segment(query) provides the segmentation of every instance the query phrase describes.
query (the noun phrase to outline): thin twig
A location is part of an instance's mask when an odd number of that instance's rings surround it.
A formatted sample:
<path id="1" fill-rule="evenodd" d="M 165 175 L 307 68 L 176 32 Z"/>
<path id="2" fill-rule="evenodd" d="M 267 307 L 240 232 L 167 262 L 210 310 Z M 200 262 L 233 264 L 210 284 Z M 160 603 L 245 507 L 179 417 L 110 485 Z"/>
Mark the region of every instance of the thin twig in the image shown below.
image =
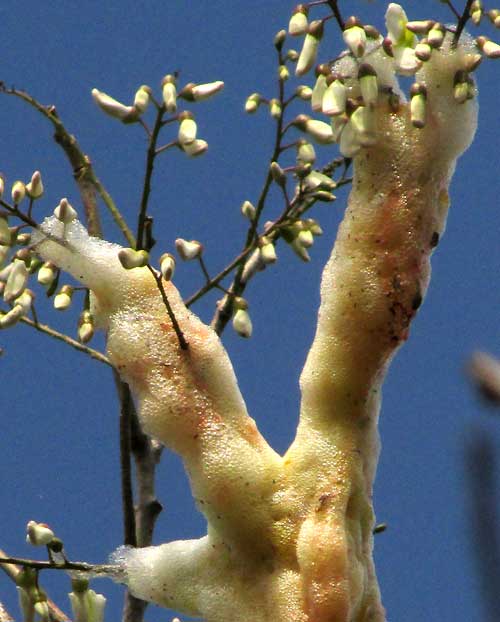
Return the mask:
<path id="1" fill-rule="evenodd" d="M 135 246 L 135 240 L 133 235 L 113 200 L 95 174 L 89 157 L 83 153 L 75 137 L 68 132 L 60 119 L 54 106 L 44 106 L 28 93 L 14 88 L 8 88 L 4 83 L 0 82 L 0 92 L 17 97 L 27 103 L 39 112 L 52 123 L 55 131 L 54 136 L 55 141 L 61 146 L 69 160 L 73 170 L 73 174 L 80 191 L 88 223 L 89 232 L 93 235 L 97 235 L 100 225 L 94 190 L 98 193 L 130 246 Z"/>
<path id="2" fill-rule="evenodd" d="M 338 0 L 327 0 L 327 4 L 331 9 L 340 29 L 343 31 L 345 27 L 345 24 L 338 7 Z"/>
<path id="3" fill-rule="evenodd" d="M 155 123 L 152 131 L 149 136 L 149 141 L 146 159 L 146 167 L 142 194 L 138 218 L 136 240 L 136 249 L 140 250 L 145 248 L 144 232 L 150 193 L 151 193 L 151 182 L 154 168 L 154 164 L 157 148 L 157 143 L 160 131 L 162 127 L 162 121 L 165 111 L 165 107 L 160 107 L 157 112 Z M 149 252 L 150 249 L 146 248 Z"/>
<path id="4" fill-rule="evenodd" d="M 467 0 L 467 1 L 461 16 L 459 16 L 455 32 L 453 39 L 453 47 L 457 44 L 464 29 L 466 24 L 470 18 L 470 11 L 473 1 L 474 0 Z"/>
<path id="5" fill-rule="evenodd" d="M 38 323 L 26 317 L 22 317 L 20 321 L 30 326 L 38 331 L 48 335 L 56 339 L 65 343 L 71 347 L 90 356 L 92 358 L 100 362 L 113 367 L 109 359 L 102 353 L 58 331 L 45 324 Z"/>

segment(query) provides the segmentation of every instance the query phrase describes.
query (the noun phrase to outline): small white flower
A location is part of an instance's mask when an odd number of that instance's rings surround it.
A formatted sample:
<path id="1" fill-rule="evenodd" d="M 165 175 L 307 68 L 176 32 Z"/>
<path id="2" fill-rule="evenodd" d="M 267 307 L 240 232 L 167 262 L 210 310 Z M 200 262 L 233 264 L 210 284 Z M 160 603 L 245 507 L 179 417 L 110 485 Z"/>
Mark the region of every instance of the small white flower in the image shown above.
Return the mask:
<path id="1" fill-rule="evenodd" d="M 36 546 L 41 546 L 46 545 L 50 543 L 54 537 L 54 532 L 44 523 L 38 523 L 34 521 L 29 521 L 27 525 L 27 543 Z"/>

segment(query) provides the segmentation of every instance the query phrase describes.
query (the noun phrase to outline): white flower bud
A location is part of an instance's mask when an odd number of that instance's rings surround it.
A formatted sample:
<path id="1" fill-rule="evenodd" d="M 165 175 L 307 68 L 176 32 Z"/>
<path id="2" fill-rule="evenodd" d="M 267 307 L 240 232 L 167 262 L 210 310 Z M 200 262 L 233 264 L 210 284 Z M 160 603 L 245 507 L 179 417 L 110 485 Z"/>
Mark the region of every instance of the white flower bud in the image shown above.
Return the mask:
<path id="1" fill-rule="evenodd" d="M 62 198 L 58 206 L 54 209 L 53 213 L 56 218 L 65 224 L 69 224 L 77 217 L 77 213 L 75 209 L 71 205 L 66 198 Z"/>
<path id="2" fill-rule="evenodd" d="M 297 97 L 304 101 L 309 101 L 312 99 L 312 95 L 313 91 L 309 86 L 303 85 L 299 85 L 294 93 L 298 96 Z"/>
<path id="3" fill-rule="evenodd" d="M 322 112 L 327 115 L 332 116 L 341 114 L 345 112 L 347 97 L 347 89 L 341 80 L 336 79 L 327 87 L 322 100 Z"/>
<path id="4" fill-rule="evenodd" d="M 415 54 L 418 59 L 424 62 L 428 61 L 431 57 L 433 48 L 428 44 L 427 39 L 423 39 L 416 45 L 415 50 Z"/>
<path id="5" fill-rule="evenodd" d="M 26 186 L 26 191 L 28 195 L 31 199 L 36 199 L 42 196 L 44 189 L 41 177 L 41 173 L 39 171 L 35 171 L 32 176 L 31 180 Z"/>
<path id="6" fill-rule="evenodd" d="M 288 33 L 293 36 L 298 36 L 305 35 L 308 30 L 308 9 L 305 5 L 300 5 L 296 6 L 294 10 L 288 26 Z"/>
<path id="7" fill-rule="evenodd" d="M 181 238 L 177 238 L 175 242 L 176 249 L 179 255 L 183 260 L 187 261 L 195 259 L 201 256 L 203 249 L 203 245 L 199 242 L 195 240 L 189 241 Z"/>
<path id="8" fill-rule="evenodd" d="M 492 9 L 487 12 L 489 18 L 491 22 L 496 28 L 500 28 L 500 10 L 498 9 Z"/>
<path id="9" fill-rule="evenodd" d="M 11 191 L 11 197 L 14 204 L 18 204 L 25 198 L 26 192 L 26 188 L 25 184 L 21 181 L 16 181 L 13 185 Z"/>
<path id="10" fill-rule="evenodd" d="M 314 236 L 319 236 L 323 234 L 323 231 L 321 227 L 317 221 L 311 218 L 304 220 L 304 225 L 313 235 Z"/>
<path id="11" fill-rule="evenodd" d="M 357 140 L 361 146 L 366 147 L 372 146 L 376 143 L 375 118 L 373 110 L 366 106 L 360 106 L 351 114 L 350 123 L 356 135 Z"/>
<path id="12" fill-rule="evenodd" d="M 195 139 L 194 141 L 188 144 L 182 146 L 183 151 L 190 157 L 196 157 L 204 154 L 208 149 L 208 144 L 205 140 L 199 139 Z"/>
<path id="13" fill-rule="evenodd" d="M 3 295 L 5 302 L 11 302 L 20 295 L 27 285 L 29 274 L 24 261 L 15 258 L 11 265 L 11 269 L 9 270 Z"/>
<path id="14" fill-rule="evenodd" d="M 179 128 L 178 135 L 178 140 L 182 147 L 184 147 L 189 144 L 195 141 L 197 132 L 197 125 L 193 118 L 191 114 L 186 112 L 181 115 Z"/>
<path id="15" fill-rule="evenodd" d="M 269 105 L 269 111 L 271 116 L 275 119 L 279 119 L 281 115 L 282 111 L 281 105 L 278 99 L 274 98 L 270 100 Z"/>
<path id="16" fill-rule="evenodd" d="M 167 281 L 171 280 L 174 274 L 175 270 L 175 259 L 171 253 L 165 253 L 161 255 L 159 262 L 160 266 L 160 271 L 163 278 Z"/>
<path id="17" fill-rule="evenodd" d="M 427 40 L 429 45 L 433 48 L 438 48 L 443 44 L 445 34 L 445 30 L 444 26 L 440 23 L 435 23 L 429 31 L 427 35 Z"/>
<path id="18" fill-rule="evenodd" d="M 34 521 L 29 521 L 27 524 L 27 543 L 36 546 L 42 546 L 46 545 L 50 543 L 54 537 L 54 532 L 44 523 L 38 523 Z"/>
<path id="19" fill-rule="evenodd" d="M 177 94 L 175 77 L 170 74 L 165 76 L 162 82 L 162 96 L 165 107 L 167 113 L 172 114 L 176 112 L 177 108 Z"/>
<path id="20" fill-rule="evenodd" d="M 306 262 L 310 261 L 310 257 L 305 247 L 302 245 L 297 237 L 292 241 L 290 245 L 299 258 Z"/>
<path id="21" fill-rule="evenodd" d="M 470 10 L 470 16 L 472 21 L 476 26 L 479 25 L 483 14 L 483 6 L 481 0 L 474 0 L 471 5 Z"/>
<path id="22" fill-rule="evenodd" d="M 306 248 L 310 248 L 313 244 L 314 242 L 313 235 L 311 231 L 306 229 L 307 230 L 304 230 L 300 231 L 297 237 L 297 242 L 301 245 Z"/>
<path id="23" fill-rule="evenodd" d="M 247 218 L 251 221 L 255 218 L 256 210 L 255 206 L 249 201 L 245 200 L 242 204 L 240 209 L 243 216 Z"/>
<path id="24" fill-rule="evenodd" d="M 270 171 L 273 179 L 276 184 L 282 187 L 285 187 L 287 180 L 286 174 L 276 160 L 270 163 Z"/>
<path id="25" fill-rule="evenodd" d="M 361 91 L 361 94 L 364 102 L 367 106 L 376 104 L 378 100 L 378 85 L 377 74 L 373 67 L 367 63 L 364 63 L 359 66 L 358 73 L 358 79 Z"/>
<path id="26" fill-rule="evenodd" d="M 45 286 L 50 286 L 54 281 L 56 277 L 57 273 L 57 269 L 55 265 L 50 262 L 45 262 L 41 267 L 38 272 L 37 279 L 39 283 Z"/>
<path id="27" fill-rule="evenodd" d="M 354 56 L 359 57 L 363 56 L 366 48 L 366 33 L 358 19 L 354 17 L 351 17 L 347 20 L 343 34 L 344 41 Z"/>
<path id="28" fill-rule="evenodd" d="M 196 85 L 192 86 L 191 91 L 193 101 L 201 101 L 209 98 L 221 91 L 224 87 L 224 81 L 215 81 L 210 83 Z M 182 96 L 182 91 L 179 95 Z"/>
<path id="29" fill-rule="evenodd" d="M 146 110 L 149 104 L 150 100 L 151 92 L 151 88 L 146 85 L 142 85 L 135 94 L 133 107 L 139 114 L 143 114 Z"/>
<path id="30" fill-rule="evenodd" d="M 94 88 L 91 93 L 93 98 L 96 103 L 105 113 L 126 123 L 138 121 L 139 113 L 133 106 L 127 106 L 116 100 L 105 93 Z"/>
<path id="31" fill-rule="evenodd" d="M 314 65 L 316 61 L 319 43 L 323 35 L 323 24 L 322 20 L 315 20 L 309 25 L 308 32 L 304 40 L 303 46 L 298 59 L 295 72 L 297 76 L 305 75 Z"/>
<path id="32" fill-rule="evenodd" d="M 435 22 L 432 20 L 422 20 L 418 21 L 410 21 L 405 24 L 406 29 L 415 34 L 420 35 L 424 35 L 428 33 L 430 29 L 434 26 Z"/>
<path id="33" fill-rule="evenodd" d="M 308 119 L 305 123 L 304 129 L 306 133 L 310 135 L 313 140 L 320 144 L 328 144 L 334 142 L 333 132 L 331 126 L 327 123 L 318 120 L 312 119 Z"/>
<path id="34" fill-rule="evenodd" d="M 262 259 L 260 249 L 255 249 L 251 254 L 245 263 L 244 266 L 241 277 L 241 281 L 244 283 L 248 282 L 249 279 L 253 277 L 256 272 L 264 269 L 265 265 Z"/>
<path id="35" fill-rule="evenodd" d="M 247 310 L 243 309 L 237 309 L 233 317 L 232 324 L 234 330 L 241 336 L 248 339 L 251 335 L 253 329 L 251 319 Z"/>
<path id="36" fill-rule="evenodd" d="M 68 285 L 63 285 L 58 294 L 54 298 L 53 303 L 54 309 L 62 311 L 68 309 L 71 305 L 74 288 Z"/>
<path id="37" fill-rule="evenodd" d="M 350 158 L 357 154 L 361 148 L 361 145 L 359 141 L 359 137 L 358 133 L 354 129 L 352 124 L 349 120 L 345 125 L 342 130 L 340 135 L 339 148 L 342 154 L 346 157 Z"/>
<path id="38" fill-rule="evenodd" d="M 0 329 L 8 328 L 16 324 L 20 319 L 26 315 L 26 312 L 23 306 L 15 304 L 7 313 L 0 313 Z"/>
<path id="39" fill-rule="evenodd" d="M 149 258 L 149 254 L 144 250 L 137 250 L 130 248 L 122 248 L 118 253 L 118 258 L 121 264 L 124 268 L 128 270 L 140 267 L 143 267 L 147 265 Z"/>

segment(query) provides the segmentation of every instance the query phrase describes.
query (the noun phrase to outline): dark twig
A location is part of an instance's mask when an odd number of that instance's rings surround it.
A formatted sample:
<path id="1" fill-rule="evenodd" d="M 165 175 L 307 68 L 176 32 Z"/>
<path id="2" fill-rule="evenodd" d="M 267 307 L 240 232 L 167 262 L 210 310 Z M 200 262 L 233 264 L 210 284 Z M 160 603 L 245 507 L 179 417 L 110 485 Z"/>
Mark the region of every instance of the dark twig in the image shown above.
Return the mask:
<path id="1" fill-rule="evenodd" d="M 456 28 L 453 39 L 453 47 L 457 44 L 464 29 L 467 23 L 470 18 L 470 11 L 473 1 L 474 0 L 467 0 L 465 6 L 461 15 L 459 15 L 457 11 L 456 14 L 458 20 Z M 451 2 L 447 5 L 449 5 L 451 9 Z"/>
<path id="2" fill-rule="evenodd" d="M 327 4 L 331 9 L 340 29 L 343 31 L 345 27 L 345 24 L 338 7 L 338 0 L 327 0 Z"/>
<path id="3" fill-rule="evenodd" d="M 131 440 L 130 436 L 133 405 L 132 397 L 128 385 L 121 381 L 117 373 L 115 371 L 115 382 L 120 403 L 120 417 L 119 422 L 120 436 L 120 462 L 121 470 L 123 522 L 124 544 L 135 547 L 137 543 L 132 482 L 131 453 Z"/>

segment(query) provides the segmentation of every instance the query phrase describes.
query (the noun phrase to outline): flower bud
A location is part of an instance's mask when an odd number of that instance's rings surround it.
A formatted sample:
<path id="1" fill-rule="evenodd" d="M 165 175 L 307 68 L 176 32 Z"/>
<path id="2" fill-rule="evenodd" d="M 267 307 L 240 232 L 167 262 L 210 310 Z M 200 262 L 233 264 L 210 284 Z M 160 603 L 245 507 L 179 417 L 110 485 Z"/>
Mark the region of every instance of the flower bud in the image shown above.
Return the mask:
<path id="1" fill-rule="evenodd" d="M 479 48 L 487 58 L 500 58 L 500 45 L 483 36 L 479 36 L 481 37 L 477 37 L 476 42 Z"/>
<path id="2" fill-rule="evenodd" d="M 500 28 L 500 10 L 498 9 L 492 9 L 487 12 L 489 18 L 491 22 L 496 28 Z"/>
<path id="3" fill-rule="evenodd" d="M 278 76 L 279 80 L 283 82 L 287 80 L 288 80 L 290 75 L 288 67 L 285 65 L 280 65 L 278 69 Z"/>
<path id="4" fill-rule="evenodd" d="M 276 160 L 270 163 L 270 171 L 273 179 L 275 183 L 281 187 L 285 187 L 287 180 L 286 174 Z"/>
<path id="5" fill-rule="evenodd" d="M 193 142 L 182 146 L 183 151 L 190 157 L 196 157 L 204 154 L 208 149 L 208 144 L 205 140 L 199 139 L 195 139 Z"/>
<path id="6" fill-rule="evenodd" d="M 242 204 L 240 209 L 242 214 L 252 222 L 255 217 L 256 213 L 256 209 L 254 205 L 249 201 L 245 200 Z"/>
<path id="7" fill-rule="evenodd" d="M 14 306 L 20 306 L 23 310 L 25 315 L 31 310 L 32 306 L 35 296 L 34 292 L 26 288 L 14 301 Z"/>
<path id="8" fill-rule="evenodd" d="M 143 114 L 146 110 L 149 104 L 152 91 L 150 87 L 146 85 L 142 85 L 136 92 L 134 98 L 134 102 L 133 107 L 139 114 Z"/>
<path id="9" fill-rule="evenodd" d="M 171 253 L 165 253 L 161 255 L 159 262 L 160 266 L 160 271 L 163 277 L 166 281 L 170 281 L 174 275 L 175 269 L 175 259 Z"/>
<path id="10" fill-rule="evenodd" d="M 26 540 L 28 544 L 35 546 L 44 546 L 50 543 L 54 537 L 54 532 L 44 523 L 38 523 L 34 521 L 29 521 L 27 524 L 27 536 Z"/>
<path id="11" fill-rule="evenodd" d="M 261 98 L 260 94 L 256 93 L 254 93 L 248 97 L 245 103 L 245 112 L 249 113 L 250 114 L 256 112 L 261 102 Z"/>
<path id="12" fill-rule="evenodd" d="M 345 24 L 345 28 L 343 34 L 344 41 L 352 53 L 356 57 L 360 57 L 364 55 L 366 44 L 366 33 L 358 19 L 352 15 Z"/>
<path id="13" fill-rule="evenodd" d="M 345 110 L 347 98 L 347 91 L 343 82 L 339 79 L 335 79 L 327 88 L 322 99 L 322 110 L 324 114 L 331 116 L 342 114 Z"/>
<path id="14" fill-rule="evenodd" d="M 195 84 L 191 83 L 187 85 L 180 91 L 178 96 L 188 101 L 192 101 L 196 102 L 208 99 L 220 91 L 224 88 L 224 81 L 214 81 L 214 82 L 203 84 Z"/>
<path id="15" fill-rule="evenodd" d="M 364 102 L 367 106 L 376 104 L 378 100 L 378 87 L 377 74 L 374 68 L 369 63 L 364 63 L 359 66 L 358 73 L 358 79 L 361 91 L 361 94 Z"/>
<path id="16" fill-rule="evenodd" d="M 7 313 L 0 312 L 0 329 L 5 329 L 15 325 L 20 319 L 26 315 L 26 312 L 23 306 L 15 304 Z"/>
<path id="17" fill-rule="evenodd" d="M 279 119 L 281 115 L 282 111 L 281 105 L 278 99 L 274 98 L 270 100 L 269 105 L 269 111 L 271 116 L 275 119 Z"/>
<path id="18" fill-rule="evenodd" d="M 10 249 L 10 247 L 2 244 L 0 244 L 0 267 L 2 267 L 4 262 L 6 259 L 9 253 Z"/>
<path id="19" fill-rule="evenodd" d="M 453 94 L 454 98 L 457 103 L 464 103 L 469 97 L 469 90 L 468 75 L 465 71 L 461 70 L 457 71 L 454 77 L 454 83 Z"/>
<path id="20" fill-rule="evenodd" d="M 327 89 L 327 80 L 326 76 L 321 72 L 317 77 L 315 84 L 312 91 L 311 98 L 311 107 L 314 112 L 318 112 L 322 110 L 322 104 L 325 93 Z"/>
<path id="21" fill-rule="evenodd" d="M 310 135 L 313 140 L 320 144 L 328 144 L 334 141 L 333 131 L 330 125 L 321 121 L 312 119 L 306 115 L 300 115 L 292 122 L 296 127 Z"/>
<path id="22" fill-rule="evenodd" d="M 422 83 L 414 83 L 410 90 L 410 98 L 411 96 L 410 107 L 411 121 L 414 127 L 421 128 L 425 127 L 426 117 L 426 111 L 427 89 Z"/>
<path id="23" fill-rule="evenodd" d="M 249 258 L 245 262 L 241 277 L 241 281 L 244 283 L 248 282 L 249 279 L 253 277 L 256 272 L 264 269 L 265 265 L 263 261 L 261 256 L 260 249 L 255 249 L 251 254 Z"/>
<path id="24" fill-rule="evenodd" d="M 405 25 L 408 30 L 413 33 L 419 35 L 426 35 L 431 29 L 435 25 L 435 21 L 431 20 L 421 20 L 419 21 L 408 21 Z"/>
<path id="25" fill-rule="evenodd" d="M 232 324 L 234 331 L 242 337 L 247 338 L 251 336 L 253 329 L 251 319 L 247 310 L 243 309 L 237 309 L 233 317 Z"/>
<path id="26" fill-rule="evenodd" d="M 276 249 L 274 243 L 267 241 L 267 237 L 263 239 L 264 242 L 260 249 L 260 255 L 263 263 L 267 265 L 268 264 L 275 263 L 277 259 Z"/>
<path id="27" fill-rule="evenodd" d="M 296 89 L 295 93 L 297 97 L 304 101 L 310 101 L 312 97 L 312 93 L 313 91 L 309 86 L 303 85 L 299 85 Z"/>
<path id="28" fill-rule="evenodd" d="M 433 48 L 428 44 L 427 39 L 423 39 L 415 46 L 415 54 L 418 59 L 424 62 L 428 61 L 431 57 Z"/>
<path id="29" fill-rule="evenodd" d="M 323 20 L 315 20 L 309 25 L 307 34 L 304 40 L 303 46 L 298 59 L 295 72 L 297 76 L 305 75 L 314 65 L 316 61 L 319 43 L 323 35 Z"/>
<path id="30" fill-rule="evenodd" d="M 428 44 L 433 48 L 438 49 L 442 44 L 444 39 L 445 33 L 445 29 L 443 25 L 439 23 L 435 23 L 429 31 L 427 37 Z"/>
<path id="31" fill-rule="evenodd" d="M 36 199 L 42 196 L 44 189 L 41 177 L 41 173 L 39 171 L 35 171 L 32 176 L 31 180 L 26 186 L 26 191 L 28 195 L 31 199 Z"/>
<path id="32" fill-rule="evenodd" d="M 299 57 L 299 53 L 294 49 L 289 49 L 286 54 L 286 59 L 292 62 L 297 62 L 297 61 Z"/>
<path id="33" fill-rule="evenodd" d="M 11 197 L 14 204 L 19 204 L 25 198 L 26 192 L 26 188 L 25 184 L 21 181 L 16 181 L 13 185 L 11 191 Z"/>
<path id="34" fill-rule="evenodd" d="M 99 107 L 108 115 L 118 119 L 125 123 L 128 123 L 137 121 L 139 114 L 137 110 L 132 106 L 127 106 L 116 100 L 105 93 L 94 88 L 91 93 L 94 100 Z"/>
<path id="35" fill-rule="evenodd" d="M 54 281 L 57 275 L 57 268 L 53 263 L 49 262 L 45 262 L 41 267 L 38 272 L 37 279 L 39 283 L 45 286 L 50 286 Z"/>
<path id="36" fill-rule="evenodd" d="M 318 171 L 313 171 L 304 179 L 304 183 L 307 189 L 312 190 L 325 190 L 329 191 L 334 189 L 336 187 L 336 183 L 328 176 Z"/>
<path id="37" fill-rule="evenodd" d="M 183 148 L 188 145 L 194 142 L 196 138 L 197 130 L 197 125 L 191 113 L 187 112 L 183 112 L 179 117 L 180 122 L 178 134 L 178 140 Z"/>
<path id="38" fill-rule="evenodd" d="M 64 284 L 54 298 L 53 303 L 54 308 L 61 311 L 65 310 L 70 307 L 72 300 L 74 290 L 73 286 L 65 285 Z"/>
<path id="39" fill-rule="evenodd" d="M 162 83 L 162 96 L 165 107 L 167 113 L 172 114 L 176 112 L 177 108 L 177 100 L 176 81 L 174 75 L 168 74 L 163 78 Z"/>
<path id="40" fill-rule="evenodd" d="M 29 233 L 18 233 L 15 240 L 15 243 L 20 246 L 25 246 L 29 244 L 31 240 L 31 234 Z"/>
<path id="41" fill-rule="evenodd" d="M 136 250 L 132 248 L 122 248 L 118 253 L 118 258 L 121 264 L 124 268 L 128 270 L 140 267 L 143 267 L 147 265 L 149 258 L 149 254 L 144 250 Z"/>
<path id="42" fill-rule="evenodd" d="M 319 224 L 315 219 L 309 218 L 304 221 L 304 227 L 308 229 L 313 235 L 314 236 L 319 236 L 323 234 L 323 230 Z"/>
<path id="43" fill-rule="evenodd" d="M 176 249 L 181 259 L 187 261 L 192 260 L 198 258 L 202 255 L 203 249 L 203 245 L 199 242 L 195 240 L 188 241 L 179 237 L 175 242 Z"/>
<path id="44" fill-rule="evenodd" d="M 305 229 L 301 231 L 300 231 L 297 237 L 297 241 L 305 248 L 309 248 L 313 245 L 314 241 L 312 232 L 309 230 Z"/>
<path id="45" fill-rule="evenodd" d="M 314 164 L 316 157 L 314 146 L 310 143 L 303 139 L 300 139 L 297 143 L 297 162 L 303 164 Z"/>
<path id="46" fill-rule="evenodd" d="M 0 244 L 6 246 L 11 246 L 12 236 L 11 231 L 8 224 L 8 220 L 6 216 L 0 214 Z"/>
<path id="47" fill-rule="evenodd" d="M 474 0 L 470 7 L 470 16 L 472 21 L 476 26 L 480 24 L 481 18 L 483 14 L 483 6 L 481 0 Z"/>
<path id="48" fill-rule="evenodd" d="M 299 258 L 306 262 L 310 262 L 310 257 L 306 249 L 300 242 L 297 237 L 292 241 L 290 245 Z"/>
<path id="49" fill-rule="evenodd" d="M 294 8 L 293 13 L 288 26 L 288 31 L 291 36 L 298 36 L 305 35 L 308 30 L 308 7 L 303 4 L 299 4 Z"/>
<path id="50" fill-rule="evenodd" d="M 366 106 L 360 106 L 355 109 L 350 118 L 350 123 L 356 135 L 356 138 L 360 145 L 364 147 L 368 147 L 372 146 L 376 143 L 375 118 L 373 110 Z"/>
<path id="51" fill-rule="evenodd" d="M 282 30 L 278 31 L 275 36 L 273 42 L 275 47 L 278 51 L 282 51 L 283 45 L 286 39 L 286 32 L 283 28 Z"/>
<path id="52" fill-rule="evenodd" d="M 84 310 L 81 314 L 79 319 L 78 326 L 78 338 L 81 343 L 85 343 L 89 342 L 92 338 L 94 334 L 94 320 L 92 315 L 89 310 Z"/>
<path id="53" fill-rule="evenodd" d="M 53 214 L 57 219 L 65 224 L 69 224 L 77 217 L 77 213 L 75 209 L 71 205 L 66 198 L 62 198 L 58 206 L 54 210 Z"/>
<path id="54" fill-rule="evenodd" d="M 4 291 L 3 296 L 5 302 L 11 302 L 20 295 L 27 285 L 29 274 L 25 262 L 19 259 L 14 259 L 9 270 Z"/>

